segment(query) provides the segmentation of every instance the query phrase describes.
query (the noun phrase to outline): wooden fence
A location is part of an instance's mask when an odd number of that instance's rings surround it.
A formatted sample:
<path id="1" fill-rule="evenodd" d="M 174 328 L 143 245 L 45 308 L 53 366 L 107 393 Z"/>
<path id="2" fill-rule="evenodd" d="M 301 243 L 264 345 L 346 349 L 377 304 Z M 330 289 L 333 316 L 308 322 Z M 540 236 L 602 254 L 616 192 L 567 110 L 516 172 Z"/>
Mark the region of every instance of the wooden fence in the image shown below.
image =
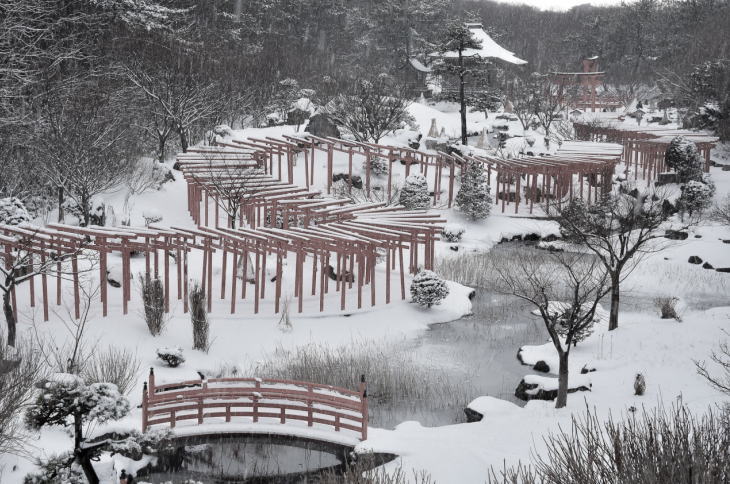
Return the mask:
<path id="1" fill-rule="evenodd" d="M 316 424 L 331 427 L 338 432 L 343 429 L 359 433 L 361 441 L 367 439 L 368 411 L 365 377 L 361 377 L 359 390 L 355 391 L 332 386 L 299 381 L 252 378 L 217 378 L 193 380 L 156 385 L 154 372 L 151 368 L 148 383 L 144 383 L 142 406 L 142 431 L 156 425 L 167 425 L 174 429 L 178 422 L 193 421 L 197 424 L 230 422 L 234 419 L 246 418 L 245 423 L 276 423 L 285 424 L 292 421 L 304 421 L 309 428 Z"/>

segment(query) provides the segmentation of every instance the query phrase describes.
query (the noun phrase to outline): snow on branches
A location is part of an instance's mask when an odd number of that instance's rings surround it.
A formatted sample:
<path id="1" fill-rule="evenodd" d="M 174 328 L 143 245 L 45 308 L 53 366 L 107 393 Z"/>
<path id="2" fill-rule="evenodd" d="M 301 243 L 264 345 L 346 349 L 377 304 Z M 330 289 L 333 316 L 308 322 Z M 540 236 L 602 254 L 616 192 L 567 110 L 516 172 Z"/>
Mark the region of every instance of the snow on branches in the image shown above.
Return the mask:
<path id="1" fill-rule="evenodd" d="M 464 172 L 460 188 L 456 198 L 456 203 L 462 212 L 473 220 L 482 219 L 488 216 L 491 208 L 490 197 L 490 192 L 483 166 L 479 161 L 470 160 L 467 164 Z"/>
<path id="2" fill-rule="evenodd" d="M 418 304 L 429 308 L 440 303 L 449 294 L 449 290 L 444 280 L 440 278 L 437 274 L 429 270 L 423 270 L 416 275 L 413 280 L 410 289 L 412 301 Z"/>
<path id="3" fill-rule="evenodd" d="M 429 207 L 430 198 L 426 178 L 420 174 L 412 174 L 406 178 L 405 182 L 400 192 L 399 203 L 409 210 L 421 209 Z"/>

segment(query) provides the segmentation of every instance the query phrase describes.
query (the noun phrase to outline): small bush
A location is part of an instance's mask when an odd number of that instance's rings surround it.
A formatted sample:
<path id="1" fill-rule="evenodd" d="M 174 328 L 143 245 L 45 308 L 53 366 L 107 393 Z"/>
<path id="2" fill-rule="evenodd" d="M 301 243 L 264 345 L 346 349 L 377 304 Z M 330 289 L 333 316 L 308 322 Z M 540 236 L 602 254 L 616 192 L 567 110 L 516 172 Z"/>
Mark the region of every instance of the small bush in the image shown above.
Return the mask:
<path id="1" fill-rule="evenodd" d="M 39 470 L 25 476 L 24 480 L 24 484 L 55 484 L 59 483 L 68 484 L 85 484 L 88 482 L 80 466 L 74 462 L 75 458 L 71 452 L 51 457 L 46 460 L 38 460 L 36 464 Z"/>
<path id="2" fill-rule="evenodd" d="M 141 362 L 134 353 L 126 349 L 121 348 L 117 348 L 110 346 L 105 351 L 95 353 L 84 366 L 83 373 L 84 380 L 87 384 L 100 383 L 114 383 L 118 388 L 120 393 L 124 395 L 128 394 L 138 375 Z"/>
<path id="3" fill-rule="evenodd" d="M 681 187 L 681 194 L 677 201 L 677 206 L 682 213 L 687 213 L 691 216 L 695 214 L 701 214 L 706 210 L 711 207 L 715 191 L 715 186 L 709 178 L 703 181 L 698 181 L 692 180 Z"/>
<path id="4" fill-rule="evenodd" d="M 430 199 L 426 177 L 420 174 L 414 174 L 407 177 L 399 195 L 399 203 L 409 210 L 413 210 L 427 208 L 430 203 Z"/>
<path id="5" fill-rule="evenodd" d="M 667 166 L 676 171 L 680 183 L 685 183 L 694 180 L 699 182 L 702 178 L 702 165 L 703 161 L 695 143 L 681 136 L 676 136 L 670 143 L 665 154 L 665 161 Z"/>
<path id="6" fill-rule="evenodd" d="M 447 242 L 455 243 L 456 242 L 460 242 L 464 233 L 465 233 L 465 229 L 463 226 L 456 224 L 446 224 L 442 230 L 441 233 L 442 238 Z"/>
<path id="7" fill-rule="evenodd" d="M 642 373 L 637 373 L 635 377 L 634 386 L 634 395 L 641 396 L 645 395 L 646 385 L 645 379 Z"/>
<path id="8" fill-rule="evenodd" d="M 174 368 L 185 362 L 182 348 L 176 347 L 177 348 L 163 347 L 156 350 L 158 358 L 165 362 L 168 366 Z"/>
<path id="9" fill-rule="evenodd" d="M 416 275 L 413 280 L 410 289 L 412 301 L 422 306 L 431 307 L 440 303 L 449 293 L 449 289 L 443 279 L 433 272 L 428 270 L 423 270 Z"/>
<path id="10" fill-rule="evenodd" d="M 164 291 L 163 285 L 159 278 L 152 278 L 149 273 L 142 276 L 140 273 L 140 287 L 144 305 L 144 315 L 145 321 L 152 336 L 159 336 L 163 330 L 166 323 L 165 314 Z"/>
<path id="11" fill-rule="evenodd" d="M 654 300 L 655 305 L 658 310 L 660 314 L 661 319 L 673 319 L 681 322 L 681 317 L 679 313 L 678 308 L 679 299 L 675 297 L 659 297 Z"/>
<path id="12" fill-rule="evenodd" d="M 367 162 L 371 171 L 371 173 L 377 176 L 384 176 L 388 174 L 389 166 L 389 161 L 383 157 L 377 156 L 372 156 Z"/>
<path id="13" fill-rule="evenodd" d="M 191 288 L 189 296 L 191 321 L 193 329 L 193 349 L 201 350 L 206 352 L 210 349 L 209 336 L 209 324 L 206 307 L 206 297 L 204 289 L 197 281 Z"/>

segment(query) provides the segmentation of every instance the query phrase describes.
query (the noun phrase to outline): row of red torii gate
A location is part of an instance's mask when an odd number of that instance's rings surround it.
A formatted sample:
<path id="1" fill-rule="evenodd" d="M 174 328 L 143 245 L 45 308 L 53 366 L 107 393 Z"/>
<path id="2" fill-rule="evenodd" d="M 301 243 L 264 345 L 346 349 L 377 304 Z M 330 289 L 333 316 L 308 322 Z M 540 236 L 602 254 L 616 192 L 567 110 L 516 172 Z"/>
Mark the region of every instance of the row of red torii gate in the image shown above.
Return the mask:
<path id="1" fill-rule="evenodd" d="M 252 300 L 253 313 L 259 313 L 263 302 L 270 299 L 275 313 L 282 311 L 284 302 L 295 304 L 297 312 L 324 311 L 329 300 L 341 310 L 392 301 L 394 288 L 403 300 L 406 296 L 406 274 L 433 268 L 436 242 L 445 220 L 427 210 L 408 210 L 391 204 L 395 166 L 404 165 L 405 176 L 418 171 L 429 180 L 433 207 L 452 207 L 464 165 L 475 161 L 485 166 L 489 183 L 496 188 L 493 201 L 504 210 L 511 204 L 517 214 L 521 203 L 533 211 L 534 203 L 558 203 L 577 197 L 593 201 L 611 189 L 615 167 L 627 153 L 636 174 L 651 177 L 661 170 L 656 159 L 635 152 L 636 139 L 665 143 L 667 135 L 635 134 L 576 124 L 578 136 L 591 141 L 565 143 L 553 156 L 526 156 L 508 159 L 488 156 L 430 153 L 408 148 L 310 136 L 290 136 L 227 141 L 188 150 L 177 157 L 177 166 L 187 182 L 187 204 L 196 227 L 77 227 L 54 223 L 46 226 L 0 226 L 0 244 L 6 268 L 19 263 L 18 274 L 27 274 L 30 306 L 42 303 L 44 320 L 49 316 L 49 291 L 53 289 L 56 305 L 62 304 L 64 281 L 70 284 L 76 318 L 80 315 L 80 279 L 84 273 L 98 270 L 102 313 L 108 315 L 110 257 L 120 265 L 121 309 L 127 315 L 132 295 L 133 267 L 162 281 L 165 310 L 169 312 L 172 293 L 187 312 L 190 276 L 198 280 L 206 293 L 208 310 L 212 311 L 214 299 L 226 300 L 232 314 L 243 300 Z M 361 172 L 364 176 L 361 190 L 369 200 L 379 190 L 383 202 L 352 203 L 351 198 L 331 198 L 336 172 L 335 153 L 347 160 L 340 176 L 351 192 Z M 707 157 L 713 140 L 700 138 L 700 148 Z M 385 162 L 386 173 L 373 171 L 377 157 Z M 12 304 L 17 317 L 17 296 L 13 288 Z M 326 194 L 313 187 L 326 187 Z M 40 279 L 40 296 L 35 290 Z"/>

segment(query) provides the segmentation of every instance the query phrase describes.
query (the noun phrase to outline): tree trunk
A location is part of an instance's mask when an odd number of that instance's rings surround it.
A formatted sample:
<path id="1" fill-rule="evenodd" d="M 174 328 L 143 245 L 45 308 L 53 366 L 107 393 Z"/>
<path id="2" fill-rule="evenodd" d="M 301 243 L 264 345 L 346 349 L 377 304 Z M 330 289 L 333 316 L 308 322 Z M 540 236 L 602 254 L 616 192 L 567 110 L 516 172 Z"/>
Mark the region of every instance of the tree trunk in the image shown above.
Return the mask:
<path id="1" fill-rule="evenodd" d="M 8 336 L 7 345 L 15 348 L 16 336 L 16 322 L 14 314 L 13 308 L 10 301 L 11 299 L 11 289 L 12 285 L 8 285 L 7 288 L 8 289 L 3 295 L 3 310 L 7 325 L 8 329 Z"/>
<path id="2" fill-rule="evenodd" d="M 186 153 L 188 148 L 188 141 L 185 129 L 179 127 L 178 132 L 179 134 L 181 147 L 183 152 Z"/>
<path id="3" fill-rule="evenodd" d="M 618 277 L 612 278 L 611 297 L 611 302 L 609 324 L 609 331 L 613 330 L 618 328 L 619 304 L 620 304 L 620 282 Z"/>
<path id="4" fill-rule="evenodd" d="M 164 163 L 165 159 L 165 152 L 167 136 L 159 136 L 158 139 L 158 160 L 160 163 Z"/>
<path id="5" fill-rule="evenodd" d="M 63 207 L 64 197 L 64 188 L 62 187 L 58 187 L 58 222 L 61 223 L 64 221 L 65 216 Z"/>
<path id="6" fill-rule="evenodd" d="M 465 87 L 465 76 L 462 72 L 459 77 L 460 77 L 460 84 L 459 88 L 460 104 L 461 128 L 461 140 L 463 145 L 467 145 L 467 129 L 466 110 Z"/>
<path id="7" fill-rule="evenodd" d="M 89 196 L 82 195 L 81 200 L 83 219 L 83 226 L 87 228 L 90 224 L 90 213 L 91 209 Z"/>
<path id="8" fill-rule="evenodd" d="M 83 423 L 80 415 L 74 415 L 74 454 L 78 463 L 79 463 L 89 484 L 99 484 L 99 479 L 93 467 L 89 451 L 82 448 L 83 438 Z"/>
<path id="9" fill-rule="evenodd" d="M 568 385 L 568 380 L 569 374 L 568 365 L 569 351 L 559 353 L 559 382 L 558 391 L 555 408 L 561 408 L 565 407 L 567 403 Z"/>

